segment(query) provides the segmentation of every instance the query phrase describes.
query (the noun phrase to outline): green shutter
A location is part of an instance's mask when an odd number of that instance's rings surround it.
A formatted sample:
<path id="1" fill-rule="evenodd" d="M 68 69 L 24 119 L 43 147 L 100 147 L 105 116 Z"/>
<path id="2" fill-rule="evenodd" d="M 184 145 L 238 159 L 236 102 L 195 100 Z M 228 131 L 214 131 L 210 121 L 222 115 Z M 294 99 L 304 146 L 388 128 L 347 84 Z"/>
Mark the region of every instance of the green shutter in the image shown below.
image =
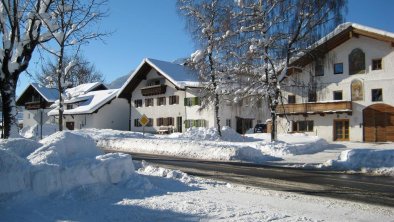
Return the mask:
<path id="1" fill-rule="evenodd" d="M 187 98 L 184 98 L 184 106 L 187 106 Z"/>

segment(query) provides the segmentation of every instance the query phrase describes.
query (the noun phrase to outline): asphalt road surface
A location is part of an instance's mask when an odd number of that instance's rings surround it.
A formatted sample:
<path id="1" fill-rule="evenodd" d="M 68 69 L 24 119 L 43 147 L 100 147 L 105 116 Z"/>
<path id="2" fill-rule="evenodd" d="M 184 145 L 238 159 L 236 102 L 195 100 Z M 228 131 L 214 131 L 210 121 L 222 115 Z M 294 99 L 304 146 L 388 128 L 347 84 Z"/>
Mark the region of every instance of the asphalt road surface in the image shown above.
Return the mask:
<path id="1" fill-rule="evenodd" d="M 144 160 L 154 165 L 172 169 L 177 169 L 189 174 L 206 178 L 265 188 L 277 190 L 342 199 L 379 205 L 394 207 L 394 177 L 372 176 L 367 176 L 359 174 L 351 174 L 336 172 L 313 170 L 268 166 L 255 164 L 235 162 L 222 162 L 195 160 L 179 158 L 168 156 L 124 152 L 132 155 L 134 160 Z"/>

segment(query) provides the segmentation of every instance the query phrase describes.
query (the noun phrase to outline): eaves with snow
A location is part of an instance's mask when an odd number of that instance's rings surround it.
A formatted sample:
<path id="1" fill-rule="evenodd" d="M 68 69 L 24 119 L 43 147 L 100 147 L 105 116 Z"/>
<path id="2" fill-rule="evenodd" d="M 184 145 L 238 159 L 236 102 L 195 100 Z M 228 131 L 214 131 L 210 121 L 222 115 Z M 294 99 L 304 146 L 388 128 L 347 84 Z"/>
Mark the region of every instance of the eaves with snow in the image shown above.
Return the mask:
<path id="1" fill-rule="evenodd" d="M 131 75 L 125 83 L 121 88 L 118 93 L 118 97 L 123 98 L 127 98 L 130 94 L 137 86 L 141 82 L 145 76 L 151 69 L 155 69 L 155 70 L 169 81 L 174 84 L 177 89 L 184 89 L 188 87 L 199 87 L 201 85 L 196 72 L 184 65 L 148 58 L 145 58 Z"/>

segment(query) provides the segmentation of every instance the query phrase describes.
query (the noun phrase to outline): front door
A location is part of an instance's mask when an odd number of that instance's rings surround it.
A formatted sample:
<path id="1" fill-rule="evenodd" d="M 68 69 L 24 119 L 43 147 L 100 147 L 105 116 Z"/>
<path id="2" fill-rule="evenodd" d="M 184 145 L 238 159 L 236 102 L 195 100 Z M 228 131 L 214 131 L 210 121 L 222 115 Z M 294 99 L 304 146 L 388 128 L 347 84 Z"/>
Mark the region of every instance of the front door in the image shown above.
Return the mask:
<path id="1" fill-rule="evenodd" d="M 339 120 L 334 120 L 334 133 L 333 138 L 334 136 L 334 141 L 348 141 L 349 139 L 349 120 L 347 119 L 343 119 Z"/>
<path id="2" fill-rule="evenodd" d="M 74 122 L 66 122 L 66 128 L 69 130 L 74 130 Z"/>
<path id="3" fill-rule="evenodd" d="M 182 121 L 182 117 L 177 117 L 177 130 L 178 132 L 182 132 L 182 125 L 183 125 Z"/>

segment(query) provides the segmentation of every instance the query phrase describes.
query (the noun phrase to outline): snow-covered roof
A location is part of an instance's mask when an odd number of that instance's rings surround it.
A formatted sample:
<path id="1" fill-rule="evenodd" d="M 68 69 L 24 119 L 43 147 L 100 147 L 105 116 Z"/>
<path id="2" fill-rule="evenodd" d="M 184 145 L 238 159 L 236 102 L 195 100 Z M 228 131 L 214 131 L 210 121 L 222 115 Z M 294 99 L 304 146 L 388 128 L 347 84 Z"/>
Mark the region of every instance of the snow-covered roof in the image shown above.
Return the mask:
<path id="1" fill-rule="evenodd" d="M 65 90 L 66 96 L 70 98 L 85 94 L 97 88 L 98 87 L 103 87 L 107 88 L 100 82 L 96 82 L 92 83 L 88 83 L 79 85 L 75 87 L 71 88 Z"/>
<path id="2" fill-rule="evenodd" d="M 125 90 L 128 85 L 132 82 L 140 72 L 143 66 L 147 64 L 152 67 L 162 75 L 176 86 L 176 87 L 184 89 L 186 87 L 200 87 L 200 82 L 197 73 L 186 66 L 170 62 L 153 59 L 149 58 L 145 58 L 140 64 L 136 70 L 132 73 L 126 82 L 119 91 L 118 96 Z"/>
<path id="3" fill-rule="evenodd" d="M 81 94 L 68 100 L 65 100 L 65 103 L 78 102 L 79 102 L 78 107 L 77 107 L 73 109 L 68 109 L 64 110 L 63 114 L 67 115 L 88 114 L 95 112 L 97 110 L 110 101 L 116 97 L 118 90 L 119 89 L 113 89 L 109 90 L 106 90 L 92 91 L 85 94 Z M 47 113 L 51 116 L 55 115 L 58 115 L 58 107 L 57 107 Z"/>
<path id="4" fill-rule="evenodd" d="M 27 93 L 28 90 L 30 86 L 34 88 L 47 102 L 53 102 L 57 100 L 59 96 L 58 91 L 56 88 L 49 88 L 37 83 L 30 83 L 21 94 L 17 100 L 18 101 L 23 95 L 23 94 Z"/>

